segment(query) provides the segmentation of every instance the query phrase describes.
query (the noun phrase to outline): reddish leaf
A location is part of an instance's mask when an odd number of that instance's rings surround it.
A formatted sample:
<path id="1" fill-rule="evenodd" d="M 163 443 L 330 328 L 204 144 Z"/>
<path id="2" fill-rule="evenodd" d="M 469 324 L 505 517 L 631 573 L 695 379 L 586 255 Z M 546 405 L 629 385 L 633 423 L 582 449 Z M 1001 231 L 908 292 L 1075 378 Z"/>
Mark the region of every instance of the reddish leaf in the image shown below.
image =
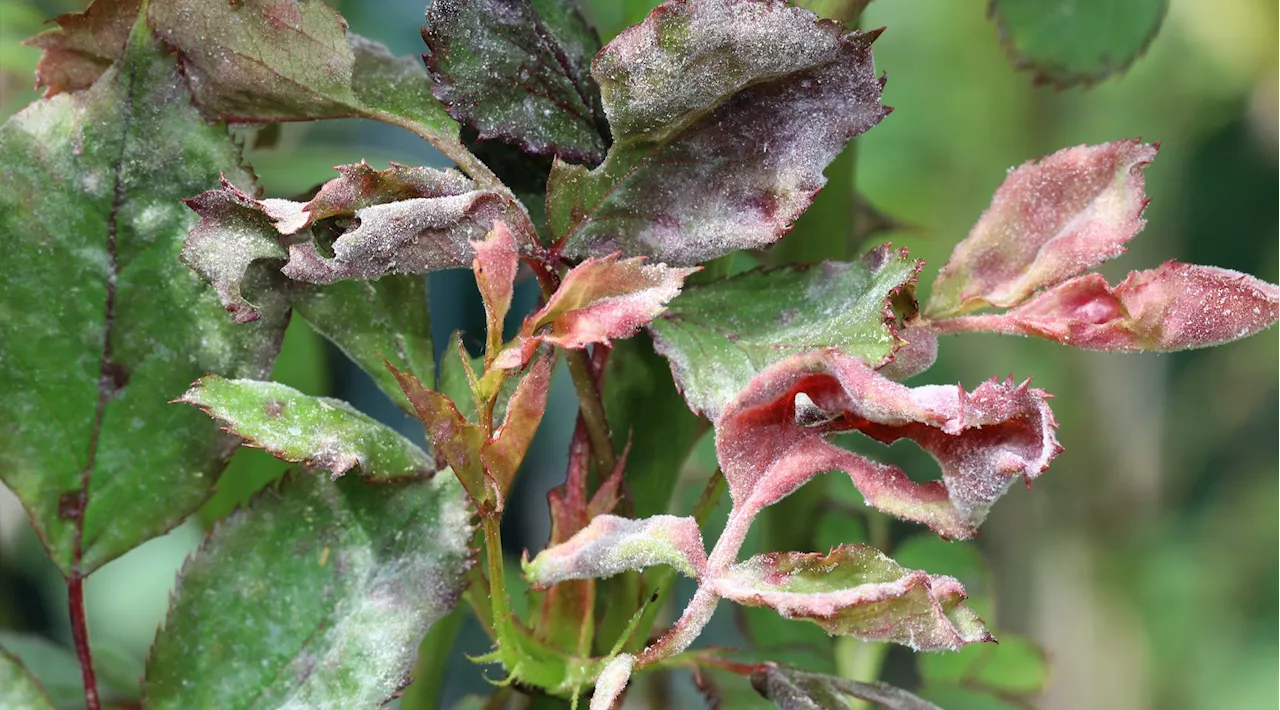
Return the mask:
<path id="1" fill-rule="evenodd" d="M 1010 307 L 1020 303 L 1036 291 L 1079 275 L 1125 251 L 1125 244 L 1146 225 L 1141 215 L 1147 203 L 1142 170 L 1155 156 L 1158 147 L 1130 140 L 1097 145 L 1068 148 L 1014 169 L 997 190 L 990 205 L 965 240 L 959 243 L 935 282 L 925 315 L 935 319 L 988 306 Z"/>
<path id="2" fill-rule="evenodd" d="M 934 327 L 943 332 L 983 331 L 1039 337 L 1086 349 L 1129 351 L 1153 350 L 1168 351 L 1212 346 L 1252 335 L 1274 324 L 1280 316 L 1280 288 L 1244 274 L 1220 268 L 1168 262 L 1155 270 L 1133 272 L 1120 284 L 1112 288 L 1100 274 L 1089 274 L 1066 282 L 1044 292 L 1004 314 L 967 316 L 935 322 Z"/>
<path id="3" fill-rule="evenodd" d="M 612 339 L 629 337 L 664 311 L 668 302 L 680 293 L 685 278 L 700 268 L 675 268 L 660 264 L 645 264 L 643 256 L 620 260 L 618 253 L 599 259 L 589 258 L 569 271 L 559 288 L 544 307 L 525 321 L 521 334 L 494 364 L 499 367 L 516 367 L 525 362 L 540 341 L 566 348 L 581 349 L 592 343 L 609 343 Z"/>
<path id="4" fill-rule="evenodd" d="M 956 386 L 925 386 L 912 389 L 886 379 L 859 360 L 828 351 L 793 357 L 763 371 L 726 409 L 716 425 L 718 458 L 728 481 L 736 514 L 749 517 L 797 489 L 815 475 L 838 468 L 849 474 L 870 505 L 903 518 L 926 523 L 939 534 L 954 538 L 971 538 L 992 504 L 1018 476 L 1034 479 L 1060 450 L 1052 431 L 1056 424 L 1040 390 L 989 380 L 971 394 Z M 934 456 L 942 468 L 943 481 L 914 484 L 901 469 L 874 463 L 824 441 L 828 432 L 856 430 L 883 442 L 909 437 Z"/>
<path id="5" fill-rule="evenodd" d="M 544 414 L 554 357 L 550 352 L 536 360 L 523 378 L 509 401 L 505 420 L 482 449 L 481 457 L 488 475 L 496 482 L 499 495 L 499 510 L 502 501 L 509 489 L 521 462 Z"/>
<path id="6" fill-rule="evenodd" d="M 46 89 L 46 98 L 65 92 L 77 91 L 88 88 L 115 60 L 122 56 L 131 30 L 137 19 L 141 4 L 140 0 L 96 0 L 82 13 L 68 13 L 54 19 L 59 28 L 49 30 L 27 40 L 23 44 L 43 50 L 43 54 L 36 68 L 35 87 Z"/>
<path id="7" fill-rule="evenodd" d="M 429 390 L 413 376 L 401 372 L 387 362 L 388 368 L 399 383 L 424 425 L 426 436 L 437 456 L 443 457 L 460 481 L 465 491 L 479 510 L 486 502 L 493 501 L 496 484 L 484 469 L 480 453 L 486 440 L 483 429 L 466 421 L 449 398 L 441 393 Z"/>
<path id="8" fill-rule="evenodd" d="M 957 650 L 969 644 L 993 640 L 975 613 L 961 603 L 966 597 L 962 586 L 955 578 L 904 569 L 874 548 L 863 545 L 839 546 L 829 554 L 784 552 L 760 555 L 733 566 L 711 582 L 719 595 L 743 604 L 771 607 L 787 618 L 811 620 L 830 633 L 904 644 L 918 651 Z"/>
<path id="9" fill-rule="evenodd" d="M 524 561 L 524 571 L 531 584 L 544 587 L 565 580 L 611 577 L 627 570 L 638 570 L 660 564 L 670 565 L 689 577 L 698 578 L 706 568 L 707 560 L 700 532 L 693 518 L 661 515 L 641 520 L 633 520 L 611 515 L 601 515 L 591 520 L 589 525 L 564 543 L 547 548 L 531 561 Z"/>
<path id="10" fill-rule="evenodd" d="M 472 267 L 483 301 L 486 313 L 487 335 L 487 356 L 495 357 L 501 347 L 504 321 L 512 299 L 515 276 L 519 265 L 516 243 L 505 222 L 497 221 L 485 240 L 471 243 L 476 255 Z"/>

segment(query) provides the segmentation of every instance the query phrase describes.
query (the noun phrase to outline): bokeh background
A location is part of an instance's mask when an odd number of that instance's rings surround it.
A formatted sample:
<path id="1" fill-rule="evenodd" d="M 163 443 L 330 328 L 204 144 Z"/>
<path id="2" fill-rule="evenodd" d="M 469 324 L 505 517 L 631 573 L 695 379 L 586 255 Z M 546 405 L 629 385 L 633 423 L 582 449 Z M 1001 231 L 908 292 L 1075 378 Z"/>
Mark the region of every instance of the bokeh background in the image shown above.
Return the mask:
<path id="1" fill-rule="evenodd" d="M 1052 658 L 1052 678 L 1038 705 L 1046 710 L 1275 708 L 1277 703 L 1278 491 L 1277 330 L 1214 350 L 1168 355 L 1112 355 L 1080 352 L 1037 341 L 991 336 L 944 338 L 939 362 L 921 381 L 976 383 L 993 375 L 1015 374 L 1059 395 L 1053 403 L 1066 451 L 1031 491 L 1016 489 L 996 506 L 980 542 L 995 569 L 1000 628 L 1031 636 Z M 1235 268 L 1277 282 L 1277 6 L 1269 0 L 1173 0 L 1159 38 L 1128 72 L 1096 86 L 1062 91 L 1033 86 L 1030 74 L 1014 69 L 981 0 L 875 0 L 864 14 L 863 27 L 888 27 L 875 46 L 876 65 L 890 76 L 883 100 L 897 111 L 857 142 L 856 185 L 873 205 L 909 228 L 875 236 L 903 245 L 928 262 L 920 290 L 982 211 L 1008 168 L 1065 146 L 1134 137 L 1163 143 L 1158 159 L 1147 168 L 1148 226 L 1126 255 L 1102 269 L 1111 278 L 1170 259 Z M 196 520 L 108 565 L 86 582 L 94 647 L 138 668 L 163 617 L 175 572 L 210 523 L 284 469 L 259 451 L 241 450 L 225 477 L 223 489 Z M 246 134 L 248 157 L 270 196 L 295 196 L 332 176 L 330 166 L 359 160 L 444 165 L 432 148 L 400 130 L 364 121 L 287 125 L 278 135 Z M 67 643 L 64 589 L 11 496 L 0 489 L 0 629 L 37 632 Z M 339 396 L 415 431 L 365 378 L 300 322 L 293 322 L 275 376 L 307 393 Z M 547 535 L 543 494 L 561 475 L 575 400 L 567 378 L 560 377 L 523 484 L 525 506 L 508 523 L 512 550 L 541 547 Z M 83 7 L 74 0 L 0 0 L 0 114 L 7 117 L 37 96 L 29 87 L 38 52 L 19 45 L 51 16 Z M 396 53 L 419 53 L 423 1 L 335 2 L 355 31 L 387 43 Z M 439 345 L 455 329 L 479 333 L 483 316 L 468 273 L 443 273 L 430 277 L 432 323 Z M 590 0 L 589 7 L 605 37 L 643 16 L 654 0 Z M 484 640 L 464 631 L 449 696 L 487 687 L 461 651 L 483 652 Z M 696 493 L 707 474 L 694 460 L 686 479 Z M 528 307 L 536 296 L 527 284 L 520 296 Z"/>

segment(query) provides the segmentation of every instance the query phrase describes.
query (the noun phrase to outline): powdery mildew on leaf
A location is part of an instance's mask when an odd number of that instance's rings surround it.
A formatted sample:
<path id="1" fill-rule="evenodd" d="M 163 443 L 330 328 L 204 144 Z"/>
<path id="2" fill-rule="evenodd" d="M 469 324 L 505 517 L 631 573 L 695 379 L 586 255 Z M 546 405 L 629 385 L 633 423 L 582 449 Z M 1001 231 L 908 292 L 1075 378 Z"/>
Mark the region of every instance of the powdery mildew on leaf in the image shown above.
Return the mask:
<path id="1" fill-rule="evenodd" d="M 425 452 L 392 429 L 359 412 L 341 400 L 308 396 L 280 383 L 250 380 L 230 380 L 207 375 L 176 401 L 197 406 L 226 425 L 226 430 L 244 439 L 247 445 L 263 449 L 283 460 L 329 470 L 335 478 L 357 467 L 363 476 L 375 480 L 391 480 L 408 477 L 419 477 L 436 471 L 435 463 Z"/>
<path id="2" fill-rule="evenodd" d="M 1068 148 L 1014 169 L 997 190 L 990 205 L 968 235 L 956 247 L 949 262 L 940 271 L 925 311 L 929 318 L 939 318 L 989 306 L 1009 307 L 1020 303 L 1035 292 L 1081 274 L 1125 251 L 1125 244 L 1146 225 L 1141 216 L 1147 202 L 1142 168 L 1154 159 L 1158 147 L 1130 140 L 1097 145 Z"/>
<path id="3" fill-rule="evenodd" d="M 132 36 L 126 55 L 86 90 L 36 102 L 0 127 L 0 236 L 8 246 L 5 258 L 11 274 L 0 291 L 0 450 L 0 476 L 21 499 L 51 557 L 67 574 L 84 575 L 147 539 L 164 533 L 201 505 L 234 447 L 232 438 L 219 433 L 216 424 L 197 411 L 167 404 L 199 377 L 211 371 L 229 377 L 266 377 L 282 337 L 287 307 L 279 293 L 263 280 L 251 288 L 262 315 L 256 323 L 239 326 L 226 317 L 214 292 L 177 259 L 195 218 L 178 200 L 197 193 L 225 173 L 248 185 L 238 150 L 224 128 L 207 124 L 193 106 L 173 59 L 152 46 L 148 31 L 140 27 Z"/>
<path id="4" fill-rule="evenodd" d="M 360 209 L 382 204 L 417 198 L 443 197 L 463 194 L 473 189 L 473 184 L 455 170 L 440 170 L 432 168 L 408 166 L 392 162 L 387 170 L 376 170 L 362 161 L 356 164 L 334 166 L 340 176 L 325 183 L 310 201 L 303 203 L 280 199 L 266 199 L 261 202 L 263 211 L 275 220 L 278 231 L 284 235 L 291 235 L 321 220 L 333 217 L 356 215 Z"/>
<path id="5" fill-rule="evenodd" d="M 519 265 L 517 247 L 513 235 L 505 222 L 497 221 L 485 239 L 471 243 L 475 253 L 472 268 L 483 302 L 486 314 L 487 352 L 493 351 L 494 356 L 500 347 L 505 318 L 510 307 L 514 289 L 514 282 Z"/>
<path id="6" fill-rule="evenodd" d="M 614 140 L 604 163 L 594 170 L 556 162 L 548 184 L 547 209 L 551 230 L 569 256 L 644 255 L 671 265 L 692 265 L 739 249 L 763 246 L 778 240 L 826 182 L 822 171 L 850 139 L 876 125 L 889 111 L 879 103 L 882 82 L 875 77 L 870 45 L 877 33 L 842 33 L 841 26 L 778 0 L 671 0 L 606 45 L 593 61 L 592 75 L 599 81 Z"/>
<path id="7" fill-rule="evenodd" d="M 263 493 L 214 529 L 198 554 L 183 568 L 167 619 L 148 657 L 143 702 L 148 708 L 325 708 L 378 706 L 406 683 L 420 641 L 431 625 L 455 606 L 470 564 L 471 516 L 456 480 L 444 471 L 431 478 L 373 484 L 352 475 L 333 481 L 314 475 L 298 475 Z"/>
<path id="8" fill-rule="evenodd" d="M 60 93 L 78 91 L 90 87 L 124 51 L 141 6 L 141 0 L 95 0 L 84 12 L 63 14 L 53 20 L 58 26 L 27 40 L 22 44 L 40 49 L 43 53 L 35 71 L 35 87 L 46 89 L 46 98 Z"/>
<path id="9" fill-rule="evenodd" d="M 797 356 L 764 370 L 726 409 L 716 424 L 717 453 L 738 514 L 750 515 L 790 494 L 817 474 L 832 470 L 845 470 L 870 505 L 902 518 L 924 523 L 943 536 L 961 539 L 972 537 L 993 502 L 1019 477 L 1029 481 L 1044 471 L 1060 449 L 1052 430 L 1057 427 L 1043 391 L 1010 382 L 986 381 L 970 394 L 957 386 L 926 386 L 910 388 L 885 379 L 861 361 L 831 351 Z M 826 433 L 855 430 L 885 443 L 909 437 L 939 461 L 943 480 L 916 485 L 898 468 L 876 463 L 826 442 Z"/>
<path id="10" fill-rule="evenodd" d="M 638 570 L 661 564 L 670 565 L 690 578 L 699 578 L 706 567 L 707 558 L 698 526 L 692 518 L 660 515 L 640 520 L 634 520 L 611 515 L 597 515 L 586 527 L 564 543 L 547 548 L 530 562 L 526 561 L 523 566 L 530 583 L 536 586 L 548 586 L 566 580 L 610 577 L 628 570 Z"/>
<path id="11" fill-rule="evenodd" d="M 423 38 L 431 51 L 424 56 L 435 84 L 433 90 L 455 119 L 478 131 L 480 140 L 496 139 L 513 144 L 528 153 L 559 156 L 567 160 L 597 163 L 605 156 L 607 129 L 603 115 L 599 115 L 599 91 L 588 73 L 590 59 L 599 48 L 599 40 L 572 0 L 533 3 L 528 0 L 436 0 L 427 7 Z"/>
<path id="12" fill-rule="evenodd" d="M 715 420 L 725 405 L 763 369 L 795 354 L 830 348 L 877 366 L 889 360 L 904 341 L 896 334 L 890 296 L 912 287 L 922 262 L 910 259 L 904 249 L 893 250 L 886 245 L 872 250 L 857 262 L 825 262 L 811 266 L 755 271 L 714 283 L 692 286 L 672 301 L 666 313 L 649 326 L 656 350 L 670 360 L 673 376 L 691 408 Z"/>
<path id="13" fill-rule="evenodd" d="M 862 639 L 900 643 L 919 651 L 957 650 L 969 644 L 993 640 L 976 614 L 961 603 L 965 597 L 963 587 L 955 578 L 904 569 L 874 548 L 863 545 L 839 546 L 828 554 L 785 552 L 764 554 L 735 565 L 711 582 L 722 597 L 744 604 L 771 607 L 785 617 L 813 621 L 832 634 L 857 636 Z"/>
<path id="14" fill-rule="evenodd" d="M 1247 337 L 1274 325 L 1280 316 L 1280 290 L 1277 286 L 1233 270 L 1169 262 L 1154 270 L 1131 272 L 1123 282 L 1112 288 L 1100 274 L 1089 274 L 1050 288 L 1004 314 L 964 316 L 937 322 L 933 326 L 944 332 L 983 331 L 1039 337 L 1080 348 L 1119 351 L 1170 351 L 1212 346 Z"/>
<path id="15" fill-rule="evenodd" d="M 486 470 L 496 483 L 500 495 L 503 499 L 509 491 L 515 476 L 545 412 L 554 358 L 550 352 L 537 358 L 520 381 L 508 402 L 504 420 L 483 447 L 480 455 Z"/>
<path id="16" fill-rule="evenodd" d="M 610 710 L 616 706 L 629 680 L 635 659 L 629 654 L 620 654 L 609 661 L 599 675 L 590 705 L 590 710 Z"/>
<path id="17" fill-rule="evenodd" d="M 8 708 L 21 708 L 25 710 L 54 710 L 54 706 L 48 694 L 40 684 L 27 670 L 16 656 L 12 655 L 4 648 L 0 646 L 0 706 Z"/>

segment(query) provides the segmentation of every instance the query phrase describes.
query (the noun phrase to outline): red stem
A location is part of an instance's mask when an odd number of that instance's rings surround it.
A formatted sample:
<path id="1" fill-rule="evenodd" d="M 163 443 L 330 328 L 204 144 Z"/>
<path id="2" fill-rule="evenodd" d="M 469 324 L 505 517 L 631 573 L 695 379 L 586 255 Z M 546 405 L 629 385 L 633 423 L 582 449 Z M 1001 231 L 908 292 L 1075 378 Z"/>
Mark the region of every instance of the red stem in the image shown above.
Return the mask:
<path id="1" fill-rule="evenodd" d="M 97 689 L 91 654 L 86 620 L 83 590 L 83 578 L 75 576 L 67 579 L 68 600 L 72 630 L 77 656 L 81 667 L 86 710 L 101 710 L 101 705 Z"/>

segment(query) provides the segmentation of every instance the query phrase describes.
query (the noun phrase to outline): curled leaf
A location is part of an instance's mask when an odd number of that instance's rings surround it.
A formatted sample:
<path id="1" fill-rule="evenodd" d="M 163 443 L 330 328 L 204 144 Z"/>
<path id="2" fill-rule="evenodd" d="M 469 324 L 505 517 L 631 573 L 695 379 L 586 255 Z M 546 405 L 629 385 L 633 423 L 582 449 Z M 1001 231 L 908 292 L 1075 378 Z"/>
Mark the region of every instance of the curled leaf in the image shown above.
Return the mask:
<path id="1" fill-rule="evenodd" d="M 451 399 L 442 393 L 427 389 L 417 378 L 388 364 L 388 369 L 397 380 L 424 426 L 426 436 L 437 456 L 444 459 L 462 484 L 463 489 L 479 509 L 482 504 L 493 499 L 493 489 L 497 487 L 485 471 L 480 453 L 486 439 L 483 428 L 467 421 L 458 410 Z"/>
<path id="2" fill-rule="evenodd" d="M 1044 471 L 1060 449 L 1052 430 L 1056 425 L 1043 391 L 1010 382 L 987 381 L 970 394 L 957 386 L 926 386 L 910 388 L 888 380 L 857 359 L 829 351 L 793 357 L 763 371 L 725 410 L 716 425 L 717 454 L 730 488 L 736 514 L 751 515 L 791 493 L 815 475 L 831 470 L 845 470 L 870 505 L 902 518 L 924 523 L 943 536 L 962 539 L 973 536 L 992 503 L 1020 476 L 1030 481 Z M 824 441 L 826 433 L 855 430 L 886 443 L 902 438 L 912 439 L 939 461 L 943 480 L 916 485 L 898 468 L 875 463 Z"/>
<path id="3" fill-rule="evenodd" d="M 596 687 L 590 703 L 590 710 L 611 710 L 616 707 L 618 701 L 629 680 L 635 660 L 630 654 L 622 654 L 615 657 L 607 663 L 596 680 Z"/>
<path id="4" fill-rule="evenodd" d="M 281 234 L 290 235 L 321 220 L 339 216 L 352 217 L 365 207 L 417 198 L 443 197 L 462 194 L 474 188 L 472 183 L 455 170 L 439 170 L 434 168 L 406 166 L 391 161 L 389 169 L 378 171 L 362 161 L 356 164 L 334 166 L 340 177 L 326 182 L 309 202 L 303 203 L 280 199 L 262 200 L 262 208 L 276 223 L 276 227 Z"/>
<path id="5" fill-rule="evenodd" d="M 1077 276 L 1125 251 L 1124 245 L 1146 225 L 1141 216 L 1147 202 L 1142 168 L 1154 159 L 1158 147 L 1133 141 L 1118 141 L 1105 144 L 1068 148 L 1014 169 L 998 188 L 988 208 L 939 273 L 924 314 L 934 319 L 963 313 L 986 306 L 1010 307 L 1019 303 L 1038 290 Z"/>
<path id="6" fill-rule="evenodd" d="M 933 326 L 944 332 L 983 331 L 1039 337 L 1086 349 L 1125 351 L 1168 351 L 1212 346 L 1247 337 L 1273 325 L 1280 316 L 1280 290 L 1277 286 L 1228 269 L 1168 262 L 1155 270 L 1131 272 L 1125 281 L 1112 288 L 1099 274 L 1089 274 L 1066 282 L 1041 293 L 1020 306 L 1002 314 L 965 316 L 936 322 Z"/>
<path id="7" fill-rule="evenodd" d="M 780 239 L 825 183 L 823 171 L 849 140 L 876 125 L 889 111 L 879 103 L 882 82 L 875 77 L 870 45 L 877 33 L 843 33 L 841 26 L 779 0 L 671 0 L 658 7 L 642 22 L 624 31 L 597 54 L 592 65 L 615 141 L 602 164 L 594 170 L 557 161 L 548 182 L 547 207 L 549 226 L 569 256 L 642 255 L 673 265 L 692 265 L 739 249 L 764 246 Z"/>
<path id="8" fill-rule="evenodd" d="M 512 300 L 514 282 L 519 264 L 516 243 L 506 223 L 497 220 L 486 239 L 471 243 L 476 255 L 472 267 L 483 301 L 486 313 L 488 344 L 487 354 L 495 355 L 501 346 L 504 321 Z"/>
<path id="9" fill-rule="evenodd" d="M 628 570 L 638 570 L 661 564 L 670 565 L 689 577 L 698 578 L 706 567 L 707 558 L 698 526 L 692 518 L 660 515 L 640 520 L 634 520 L 611 515 L 599 515 L 591 520 L 590 524 L 564 543 L 547 548 L 529 562 L 524 563 L 524 572 L 532 585 L 546 586 L 565 580 L 609 577 Z"/>
<path id="10" fill-rule="evenodd" d="M 489 476 L 495 481 L 500 495 L 505 497 L 545 412 L 554 358 L 553 354 L 547 353 L 537 359 L 521 379 L 508 403 L 504 420 L 485 444 L 481 452 L 481 459 Z"/>
<path id="11" fill-rule="evenodd" d="M 961 603 L 965 597 L 962 585 L 955 578 L 904 569 L 874 548 L 863 545 L 839 546 L 828 554 L 784 552 L 760 555 L 734 565 L 711 582 L 719 595 L 742 604 L 771 607 L 787 618 L 811 620 L 830 633 L 904 644 L 918 651 L 951 650 L 993 639 L 975 613 Z"/>
<path id="12" fill-rule="evenodd" d="M 27 46 L 35 47 L 43 51 L 35 72 L 35 87 L 46 89 L 45 98 L 61 93 L 87 89 L 117 59 L 122 56 L 141 7 L 141 0 L 94 0 L 84 12 L 62 14 L 53 20 L 59 27 L 44 32 L 23 42 Z"/>

